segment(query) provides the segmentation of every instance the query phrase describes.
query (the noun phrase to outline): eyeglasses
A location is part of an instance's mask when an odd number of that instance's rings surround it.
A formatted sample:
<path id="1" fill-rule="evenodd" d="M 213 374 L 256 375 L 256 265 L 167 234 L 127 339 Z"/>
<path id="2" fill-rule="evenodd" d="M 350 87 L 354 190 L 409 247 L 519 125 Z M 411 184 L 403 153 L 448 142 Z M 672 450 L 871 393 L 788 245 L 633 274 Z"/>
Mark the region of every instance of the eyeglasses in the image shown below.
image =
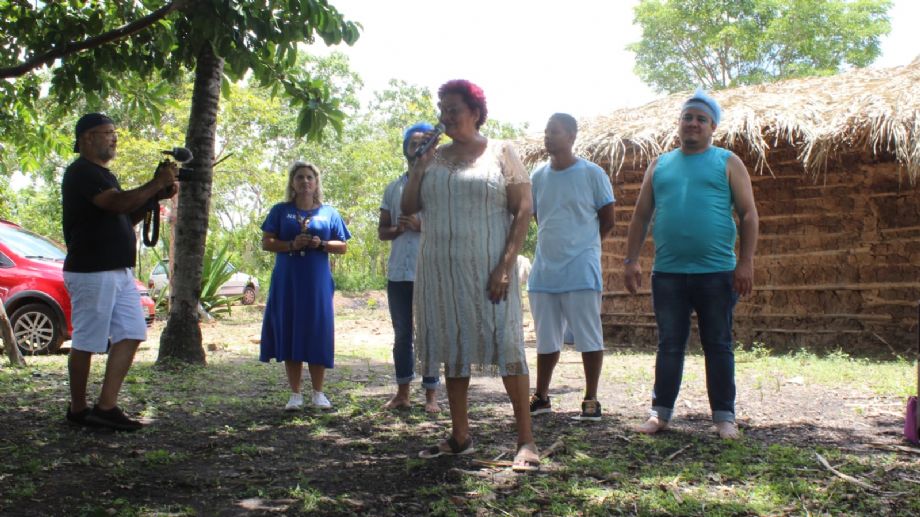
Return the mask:
<path id="1" fill-rule="evenodd" d="M 106 131 L 91 131 L 87 133 L 92 134 L 99 134 L 109 136 L 117 136 L 119 131 L 115 130 L 108 130 Z"/>
<path id="2" fill-rule="evenodd" d="M 467 106 L 464 104 L 459 104 L 455 105 L 438 105 L 442 115 L 455 116 L 467 109 Z"/>

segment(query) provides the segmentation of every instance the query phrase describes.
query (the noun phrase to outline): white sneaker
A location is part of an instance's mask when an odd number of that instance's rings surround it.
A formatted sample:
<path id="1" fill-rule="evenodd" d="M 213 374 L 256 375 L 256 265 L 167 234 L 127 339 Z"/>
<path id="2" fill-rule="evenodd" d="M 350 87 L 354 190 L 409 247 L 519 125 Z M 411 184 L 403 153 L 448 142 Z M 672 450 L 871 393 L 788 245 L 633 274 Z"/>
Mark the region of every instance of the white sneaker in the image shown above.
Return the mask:
<path id="1" fill-rule="evenodd" d="M 332 408 L 332 404 L 324 394 L 323 392 L 314 391 L 312 397 L 312 401 L 313 405 L 319 408 L 325 409 Z"/>
<path id="2" fill-rule="evenodd" d="M 287 403 L 284 408 L 285 411 L 297 411 L 303 407 L 303 398 L 302 394 L 298 393 L 292 393 Z"/>

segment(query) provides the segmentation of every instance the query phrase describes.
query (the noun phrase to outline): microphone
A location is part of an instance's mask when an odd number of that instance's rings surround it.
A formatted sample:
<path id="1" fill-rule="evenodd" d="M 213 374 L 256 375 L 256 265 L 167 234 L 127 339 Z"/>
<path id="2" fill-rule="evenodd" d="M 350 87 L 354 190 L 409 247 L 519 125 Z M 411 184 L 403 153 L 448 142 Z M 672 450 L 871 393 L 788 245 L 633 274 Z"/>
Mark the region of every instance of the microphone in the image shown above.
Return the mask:
<path id="1" fill-rule="evenodd" d="M 165 150 L 161 152 L 164 154 L 169 155 L 173 157 L 177 162 L 184 163 L 189 161 L 193 159 L 193 154 L 189 149 L 181 147 L 175 147 L 171 150 Z"/>
<path id="2" fill-rule="evenodd" d="M 445 128 L 443 124 L 439 123 L 434 129 L 434 131 L 428 139 L 420 146 L 416 150 L 413 157 L 418 158 L 425 154 L 437 141 L 440 135 L 444 132 Z"/>

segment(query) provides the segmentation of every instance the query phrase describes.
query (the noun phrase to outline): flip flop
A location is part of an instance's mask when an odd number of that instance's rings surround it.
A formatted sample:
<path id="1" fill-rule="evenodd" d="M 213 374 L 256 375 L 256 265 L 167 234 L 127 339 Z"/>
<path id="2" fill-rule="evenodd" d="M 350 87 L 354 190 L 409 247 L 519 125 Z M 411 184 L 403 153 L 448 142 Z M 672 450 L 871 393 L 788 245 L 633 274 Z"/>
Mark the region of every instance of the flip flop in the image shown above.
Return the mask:
<path id="1" fill-rule="evenodd" d="M 540 458 L 538 453 L 534 444 L 524 444 L 519 447 L 512 466 L 512 471 L 517 472 L 534 472 L 540 470 Z M 533 456 L 529 458 L 525 456 L 525 451 L 530 452 Z"/>
<path id="2" fill-rule="evenodd" d="M 425 459 L 430 459 L 445 455 L 453 456 L 456 455 L 467 455 L 475 452 L 473 445 L 472 438 L 468 437 L 466 441 L 462 444 L 458 443 L 452 435 L 449 439 L 436 445 L 430 447 L 419 452 L 418 457 Z M 442 444 L 446 444 L 449 448 L 449 450 L 442 449 Z"/>

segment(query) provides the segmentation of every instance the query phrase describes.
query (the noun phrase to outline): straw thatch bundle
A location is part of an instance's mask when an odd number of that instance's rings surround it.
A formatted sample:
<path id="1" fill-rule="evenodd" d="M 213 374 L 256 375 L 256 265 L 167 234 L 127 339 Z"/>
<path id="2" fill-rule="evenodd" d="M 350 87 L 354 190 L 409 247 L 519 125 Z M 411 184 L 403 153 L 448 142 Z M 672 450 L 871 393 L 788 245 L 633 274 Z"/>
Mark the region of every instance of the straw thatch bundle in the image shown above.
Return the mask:
<path id="1" fill-rule="evenodd" d="M 916 304 L 920 296 L 920 143 L 920 57 L 908 66 L 885 69 L 860 69 L 835 76 L 789 80 L 773 84 L 735 88 L 713 93 L 723 108 L 722 120 L 714 136 L 714 144 L 733 150 L 753 173 L 752 184 L 760 218 L 754 293 L 740 300 L 735 312 L 734 338 L 745 343 L 764 342 L 777 349 L 805 346 L 856 349 L 885 345 L 885 350 L 899 350 L 916 333 Z M 677 129 L 680 108 L 690 92 L 675 94 L 637 108 L 618 110 L 610 115 L 582 121 L 575 152 L 599 164 L 610 173 L 617 202 L 615 234 L 604 241 L 601 263 L 604 281 L 602 320 L 608 342 L 654 346 L 657 340 L 649 288 L 632 296 L 623 285 L 622 262 L 626 255 L 628 226 L 648 163 L 657 156 L 678 146 Z M 528 138 L 519 149 L 530 166 L 546 158 L 541 138 Z M 639 259 L 644 271 L 653 270 L 654 243 L 648 238 Z"/>
<path id="2" fill-rule="evenodd" d="M 920 56 L 909 65 L 884 69 L 859 69 L 833 76 L 796 79 L 769 84 L 728 89 L 713 93 L 723 109 L 722 120 L 714 135 L 714 144 L 732 150 L 752 165 L 756 173 L 772 172 L 768 158 L 770 150 L 782 146 L 790 146 L 795 149 L 806 173 L 816 175 L 826 171 L 828 163 L 844 152 L 867 151 L 874 156 L 893 156 L 913 183 L 920 175 Z M 633 167 L 644 167 L 651 159 L 677 146 L 677 121 L 680 108 L 690 93 L 684 92 L 671 95 L 637 108 L 620 109 L 609 115 L 581 122 L 575 153 L 606 167 L 611 174 L 618 174 L 628 158 Z M 525 162 L 532 165 L 546 157 L 541 138 L 529 137 L 521 144 L 521 152 Z"/>

